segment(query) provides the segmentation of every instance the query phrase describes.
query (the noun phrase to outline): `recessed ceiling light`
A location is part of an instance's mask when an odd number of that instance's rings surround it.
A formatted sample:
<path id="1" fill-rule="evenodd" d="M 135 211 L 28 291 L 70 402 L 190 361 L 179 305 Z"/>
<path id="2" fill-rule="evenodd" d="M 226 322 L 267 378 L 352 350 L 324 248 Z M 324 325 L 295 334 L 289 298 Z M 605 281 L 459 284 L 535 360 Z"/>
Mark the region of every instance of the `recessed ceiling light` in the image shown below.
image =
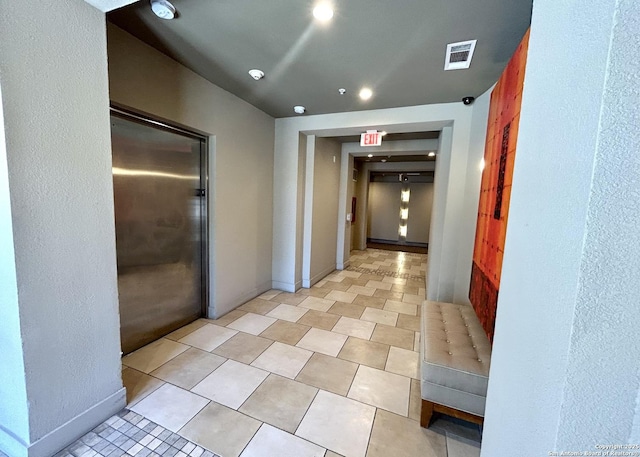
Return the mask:
<path id="1" fill-rule="evenodd" d="M 326 3 L 319 3 L 313 10 L 313 16 L 317 19 L 324 22 L 330 20 L 333 16 L 334 12 L 330 5 Z"/>
<path id="2" fill-rule="evenodd" d="M 252 69 L 248 71 L 249 75 L 256 81 L 261 79 L 265 76 L 264 72 L 258 69 Z"/>
<path id="3" fill-rule="evenodd" d="M 151 8 L 155 15 L 162 19 L 169 20 L 174 19 L 176 11 L 175 7 L 167 0 L 151 0 Z"/>
<path id="4" fill-rule="evenodd" d="M 305 107 L 300 105 L 297 105 L 293 107 L 294 112 L 297 114 L 303 114 L 306 112 L 306 108 Z"/>
<path id="5" fill-rule="evenodd" d="M 436 156 L 436 153 L 434 151 L 430 151 L 427 155 L 429 156 L 427 157 L 432 157 Z"/>
<path id="6" fill-rule="evenodd" d="M 373 156 L 373 154 L 368 154 L 367 156 L 368 158 L 372 158 Z"/>
<path id="7" fill-rule="evenodd" d="M 362 100 L 367 100 L 371 98 L 373 94 L 372 90 L 369 88 L 365 87 L 360 90 L 359 95 Z"/>
<path id="8" fill-rule="evenodd" d="M 388 159 L 381 159 L 381 162 L 385 163 L 387 160 Z"/>

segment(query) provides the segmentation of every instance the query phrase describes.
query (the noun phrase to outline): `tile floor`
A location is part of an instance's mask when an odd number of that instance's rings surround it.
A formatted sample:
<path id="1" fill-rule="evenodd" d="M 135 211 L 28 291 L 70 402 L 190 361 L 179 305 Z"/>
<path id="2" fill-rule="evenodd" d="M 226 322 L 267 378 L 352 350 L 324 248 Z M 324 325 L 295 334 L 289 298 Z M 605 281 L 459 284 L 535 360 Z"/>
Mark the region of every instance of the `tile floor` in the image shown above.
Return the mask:
<path id="1" fill-rule="evenodd" d="M 479 457 L 480 430 L 475 425 L 440 416 L 428 431 L 419 427 L 420 389 L 418 378 L 420 305 L 425 294 L 424 282 L 426 255 L 368 249 L 352 252 L 350 268 L 332 273 L 310 289 L 300 289 L 296 294 L 270 290 L 217 320 L 198 320 L 123 358 L 123 374 L 129 409 L 102 425 L 118 431 L 114 424 L 136 422 L 121 433 L 120 441 L 107 443 L 102 451 L 91 447 L 91 433 L 59 456 L 201 456 L 244 457 L 254 456 L 295 457 L 320 456 L 371 457 L 395 455 L 406 457 Z M 99 438 L 104 438 L 101 428 L 91 432 Z"/>

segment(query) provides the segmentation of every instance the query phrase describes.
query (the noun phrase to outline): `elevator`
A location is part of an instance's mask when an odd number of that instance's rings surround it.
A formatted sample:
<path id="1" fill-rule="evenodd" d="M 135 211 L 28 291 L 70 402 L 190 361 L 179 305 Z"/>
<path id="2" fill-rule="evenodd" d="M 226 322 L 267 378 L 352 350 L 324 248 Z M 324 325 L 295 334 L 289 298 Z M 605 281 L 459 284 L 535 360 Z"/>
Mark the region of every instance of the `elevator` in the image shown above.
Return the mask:
<path id="1" fill-rule="evenodd" d="M 117 262 L 122 352 L 126 354 L 202 316 L 206 308 L 207 292 L 207 173 L 206 138 L 187 131 L 112 108 L 111 122 Z"/>

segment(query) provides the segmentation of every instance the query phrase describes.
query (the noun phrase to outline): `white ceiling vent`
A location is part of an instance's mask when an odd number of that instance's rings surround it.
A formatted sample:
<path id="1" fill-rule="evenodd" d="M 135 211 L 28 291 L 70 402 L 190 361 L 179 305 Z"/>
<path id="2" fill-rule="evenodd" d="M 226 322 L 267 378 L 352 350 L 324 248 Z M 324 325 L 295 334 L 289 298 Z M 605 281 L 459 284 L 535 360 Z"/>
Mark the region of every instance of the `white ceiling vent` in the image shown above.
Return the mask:
<path id="1" fill-rule="evenodd" d="M 468 69 L 469 68 L 477 40 L 470 40 L 470 41 L 451 43 L 447 45 L 444 70 Z"/>

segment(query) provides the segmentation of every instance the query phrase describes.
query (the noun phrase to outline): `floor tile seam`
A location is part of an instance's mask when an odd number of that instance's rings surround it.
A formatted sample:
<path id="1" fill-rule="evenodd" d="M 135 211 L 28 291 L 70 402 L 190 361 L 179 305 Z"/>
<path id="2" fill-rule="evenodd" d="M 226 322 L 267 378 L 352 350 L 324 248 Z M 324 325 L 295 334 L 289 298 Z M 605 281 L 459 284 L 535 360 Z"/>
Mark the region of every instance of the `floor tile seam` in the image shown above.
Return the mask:
<path id="1" fill-rule="evenodd" d="M 148 394 L 141 399 L 135 402 L 135 404 L 128 404 L 126 407 L 128 408 L 136 405 L 142 401 L 145 398 L 149 397 L 153 393 L 154 393 L 162 387 L 167 384 L 206 400 L 207 402 L 211 402 L 212 400 L 191 390 L 201 383 L 205 378 L 209 376 L 219 368 L 222 364 L 214 370 L 206 376 L 200 381 L 190 389 L 186 389 L 171 382 L 156 377 L 149 374 L 148 375 L 163 382 L 163 385 L 158 386 L 158 387 Z M 139 412 L 135 414 L 140 414 Z"/>
<path id="2" fill-rule="evenodd" d="M 315 445 L 316 445 L 324 449 L 329 449 L 324 446 L 296 434 L 301 424 L 308 413 L 311 406 L 317 397 L 320 391 L 331 394 L 338 395 L 344 398 L 348 398 L 348 397 L 331 392 L 321 388 L 304 383 L 304 382 L 293 379 L 292 381 L 298 382 L 304 385 L 315 389 L 316 391 L 313 398 L 307 407 L 302 417 L 296 427 L 294 434 L 276 425 L 255 417 L 246 412 L 240 410 L 255 391 L 249 396 L 245 402 L 235 410 L 227 406 L 211 400 L 211 402 L 230 409 L 236 411 L 236 412 L 261 423 L 258 429 L 247 443 L 240 454 L 240 456 L 248 444 L 255 438 L 255 436 L 263 424 L 267 424 L 284 432 L 291 435 Z M 371 406 L 357 400 L 349 398 L 350 399 L 364 405 Z M 283 378 L 291 380 L 292 379 L 273 373 L 274 375 L 283 377 Z M 214 451 L 208 449 L 212 452 L 216 452 Z"/>
<path id="3" fill-rule="evenodd" d="M 232 408 L 226 405 L 224 405 L 213 400 L 210 400 L 208 404 L 204 407 L 185 424 L 175 433 L 188 441 L 213 453 L 218 456 L 217 452 L 207 447 L 206 446 L 188 438 L 181 433 L 183 429 L 189 425 L 202 410 L 211 404 L 214 403 L 220 407 L 227 408 L 239 414 L 241 414 L 251 419 L 256 420 L 261 423 L 261 424 L 251 438 L 247 443 L 248 444 L 253 438 L 261 426 L 263 422 L 256 419 L 250 416 Z"/>
<path id="4" fill-rule="evenodd" d="M 126 407 L 127 409 L 136 405 L 153 393 L 155 392 L 167 382 L 151 375 L 130 367 L 126 367 L 130 369 L 159 380 L 163 383 L 159 385 L 139 398 L 134 401 L 127 404 Z"/>
<path id="5" fill-rule="evenodd" d="M 304 439 L 304 438 L 298 436 L 297 433 L 301 425 L 308 413 L 312 405 L 315 401 L 318 395 L 321 390 L 323 391 L 325 390 L 316 387 L 316 392 L 313 398 L 307 407 L 300 421 L 297 425 L 293 435 L 298 437 Z M 313 443 L 317 445 L 319 444 L 317 443 Z"/>
<path id="6" fill-rule="evenodd" d="M 270 338 L 261 336 L 261 334 L 257 335 L 249 334 L 240 331 L 238 332 L 243 334 L 256 337 L 263 338 L 272 342 L 264 349 L 253 359 L 249 365 L 255 361 L 258 358 L 277 341 Z M 218 346 L 211 351 L 208 351 L 212 354 L 224 358 L 228 360 L 230 359 L 240 363 L 244 363 L 234 359 L 230 357 L 223 356 L 212 351 L 214 351 L 234 337 L 231 338 Z M 220 368 L 218 367 L 212 371 L 212 372 Z M 264 330 L 265 332 L 268 328 Z"/>
<path id="7" fill-rule="evenodd" d="M 244 414 L 249 417 L 253 417 L 248 414 L 241 412 L 240 410 L 245 404 L 252 396 L 266 381 L 272 374 L 283 377 L 283 378 L 288 379 L 290 379 L 280 375 L 270 372 L 266 370 L 262 370 L 268 372 L 268 375 L 261 381 L 259 385 L 255 387 L 252 391 L 238 407 L 234 409 L 228 406 L 227 407 L 236 411 L 236 412 Z M 253 419 L 258 420 L 257 418 L 253 418 Z M 261 422 L 265 422 L 261 420 L 259 421 Z M 258 367 L 253 367 L 256 368 Z M 222 405 L 225 406 L 227 405 Z"/>
<path id="8" fill-rule="evenodd" d="M 351 380 L 349 387 L 345 396 L 347 398 L 348 398 L 352 399 L 350 400 L 359 401 L 350 397 L 349 397 L 349 393 L 350 393 L 353 386 L 355 380 L 361 367 L 364 364 L 359 364 L 358 362 L 358 365 L 353 377 Z M 360 402 L 364 404 L 366 403 L 362 402 Z"/>
<path id="9" fill-rule="evenodd" d="M 315 354 L 318 354 L 326 356 L 327 355 L 325 354 L 319 353 L 315 351 L 310 351 L 313 353 L 312 354 L 307 360 L 303 366 L 298 372 L 296 376 L 292 379 L 293 381 L 298 382 L 306 386 L 315 388 L 316 389 L 320 390 L 320 388 L 316 386 L 311 385 L 306 382 L 297 379 L 298 377 L 304 370 L 311 360 Z M 315 400 L 315 395 L 314 398 Z"/>
<path id="10" fill-rule="evenodd" d="M 394 414 L 398 416 L 407 419 L 411 419 L 409 418 L 410 400 L 410 392 L 409 394 L 409 398 L 407 404 L 407 415 L 399 414 L 395 411 L 391 411 L 391 410 L 381 406 L 375 405 L 371 403 L 367 403 L 352 397 L 346 397 L 350 399 L 350 400 L 357 401 L 362 404 L 376 408 L 376 410 L 382 410 L 389 413 Z"/>
<path id="11" fill-rule="evenodd" d="M 251 442 L 255 437 L 255 436 L 262 427 L 265 424 L 277 429 L 294 437 L 301 440 L 324 449 L 326 454 L 327 448 L 324 446 L 317 443 L 311 441 L 303 437 L 299 436 L 294 433 L 289 432 L 275 425 L 271 424 L 267 422 L 262 422 L 262 424 L 251 439 L 247 444 L 247 447 Z M 246 446 L 240 454 L 241 456 L 246 448 Z M 298 424 L 296 431 L 299 426 Z M 300 423 L 303 421 L 301 419 Z M 315 396 L 314 399 L 315 401 Z M 306 416 L 306 411 L 305 414 Z"/>
<path id="12" fill-rule="evenodd" d="M 386 371 L 387 362 L 388 364 L 389 354 L 390 354 L 392 345 L 390 344 L 388 344 L 389 348 L 386 355 L 385 359 L 384 368 Z M 376 323 L 376 329 L 379 324 Z M 375 332 L 375 329 L 374 330 Z"/>
<path id="13" fill-rule="evenodd" d="M 333 452 L 338 454 L 338 450 L 330 449 L 323 445 L 297 435 L 298 430 L 310 408 L 313 403 L 321 391 L 331 395 L 336 395 L 359 404 L 359 405 L 367 407 L 373 407 L 375 411 L 374 412 L 374 420 L 375 418 L 375 414 L 378 408 L 376 406 L 367 404 L 356 399 L 351 398 L 345 395 L 336 394 L 336 393 L 319 388 L 317 388 L 318 390 L 314 399 L 310 404 L 301 421 L 296 430 L 295 436 L 310 442 L 319 446 L 327 450 L 331 450 Z M 371 428 L 369 431 L 369 441 L 371 434 L 373 427 L 373 420 L 372 423 Z M 368 440 L 367 442 L 367 446 L 368 448 Z M 366 452 L 364 456 L 366 457 Z M 355 374 L 354 377 L 355 380 Z"/>
<path id="14" fill-rule="evenodd" d="M 373 407 L 375 408 L 374 415 L 369 432 L 369 435 L 367 441 L 367 448 L 365 453 L 365 457 L 368 456 L 371 443 L 371 439 L 373 435 L 373 431 L 375 426 L 375 422 L 377 417 L 379 408 L 377 407 Z"/>
<path id="15" fill-rule="evenodd" d="M 236 361 L 232 359 L 227 359 L 227 361 L 232 360 L 233 362 L 241 364 L 247 367 L 255 369 L 267 373 L 267 376 L 262 380 L 258 386 L 253 389 L 247 398 L 249 398 L 255 391 L 264 381 L 272 372 L 269 371 L 264 369 L 253 366 L 249 364 L 246 364 L 242 362 Z M 206 377 L 205 377 L 192 388 L 189 392 L 201 397 L 209 401 L 210 402 L 215 402 L 215 400 L 205 397 L 204 396 L 192 391 L 192 389 L 194 389 L 206 379 Z M 208 377 L 225 364 L 223 362 L 218 368 L 208 375 L 206 376 Z M 243 405 L 238 406 L 238 408 L 234 408 L 226 405 L 222 405 L 228 408 L 234 410 L 238 411 L 236 410 L 241 406 Z M 218 402 L 217 402 L 215 403 L 222 404 Z"/>
<path id="16" fill-rule="evenodd" d="M 343 359 L 336 356 L 331 356 L 321 353 L 317 352 L 313 352 L 313 354 L 317 354 L 320 356 L 328 357 L 349 363 L 352 363 L 356 365 L 356 369 L 350 383 L 349 389 L 347 389 L 347 394 L 342 394 L 330 391 L 322 388 L 297 379 L 300 374 L 313 357 L 313 355 L 308 359 L 304 366 L 299 372 L 293 380 L 300 383 L 310 387 L 340 396 L 346 398 L 354 378 L 361 364 L 357 362 L 352 361 Z"/>
<path id="17" fill-rule="evenodd" d="M 186 389 L 183 387 L 178 385 L 173 382 L 164 379 L 150 373 L 146 374 L 149 376 L 155 379 L 162 381 L 163 383 L 172 385 L 186 391 L 191 392 L 191 390 L 203 380 L 210 375 L 226 362 L 230 358 L 224 358 L 226 357 L 218 356 L 225 359 L 225 361 L 221 363 L 221 364 L 206 375 L 192 387 L 190 389 Z M 212 355 L 217 355 L 218 357 L 217 353 Z M 154 391 L 157 390 L 156 388 Z M 158 386 L 161 387 L 163 386 Z"/>

